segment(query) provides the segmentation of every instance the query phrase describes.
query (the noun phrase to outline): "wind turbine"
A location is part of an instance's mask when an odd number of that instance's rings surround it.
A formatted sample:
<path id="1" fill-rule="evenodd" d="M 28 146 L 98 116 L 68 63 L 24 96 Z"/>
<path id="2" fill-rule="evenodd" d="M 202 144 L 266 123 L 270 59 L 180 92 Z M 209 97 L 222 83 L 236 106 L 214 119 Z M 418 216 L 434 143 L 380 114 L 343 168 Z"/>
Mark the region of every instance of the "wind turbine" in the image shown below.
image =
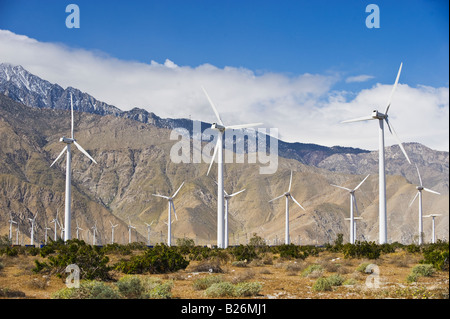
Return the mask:
<path id="1" fill-rule="evenodd" d="M 72 94 L 70 94 L 71 106 L 71 139 L 64 136 L 59 141 L 66 144 L 66 145 L 62 151 L 55 160 L 49 167 L 53 166 L 67 150 L 66 169 L 65 197 L 65 234 L 64 241 L 71 239 L 71 144 L 73 144 L 85 155 L 92 161 L 97 164 L 97 163 L 76 141 L 74 137 L 74 126 L 73 107 Z"/>
<path id="2" fill-rule="evenodd" d="M 114 228 L 118 226 L 118 224 L 114 225 L 113 224 L 111 221 L 109 221 L 111 225 L 111 244 L 115 243 L 114 242 Z"/>
<path id="3" fill-rule="evenodd" d="M 79 230 L 83 230 L 83 229 L 79 227 L 78 222 L 76 219 L 76 238 L 79 239 Z"/>
<path id="4" fill-rule="evenodd" d="M 236 195 L 245 191 L 245 189 L 241 190 L 230 195 L 224 190 L 225 209 L 224 216 L 224 237 L 225 235 L 224 244 L 224 248 L 227 248 L 229 243 L 228 224 L 228 209 L 229 205 L 228 203 L 230 199 Z"/>
<path id="5" fill-rule="evenodd" d="M 35 216 L 33 217 L 35 218 L 27 218 L 30 220 L 31 224 L 31 232 L 30 245 L 34 245 L 34 229 L 35 221 L 37 216 L 37 212 Z"/>
<path id="6" fill-rule="evenodd" d="M 55 217 L 50 223 L 54 223 L 54 241 L 58 240 L 57 239 L 57 226 L 58 222 L 57 218 L 58 216 L 58 210 Z"/>
<path id="7" fill-rule="evenodd" d="M 128 227 L 129 239 L 129 243 L 131 243 L 131 229 L 136 229 L 135 227 L 131 225 L 131 222 L 129 217 L 128 216 L 129 223 Z"/>
<path id="8" fill-rule="evenodd" d="M 387 243 L 387 223 L 386 188 L 385 158 L 384 141 L 384 120 L 386 123 L 389 130 L 399 144 L 400 147 L 408 162 L 412 164 L 406 152 L 391 123 L 388 119 L 388 112 L 391 105 L 391 99 L 396 89 L 402 68 L 402 64 L 401 62 L 397 76 L 388 100 L 385 113 L 382 113 L 377 110 L 373 111 L 371 116 L 358 118 L 350 120 L 342 121 L 342 123 L 371 120 L 378 120 L 379 124 L 379 244 Z"/>
<path id="9" fill-rule="evenodd" d="M 9 227 L 9 239 L 12 243 L 12 226 L 13 222 L 15 224 L 17 224 L 17 222 L 13 220 L 11 212 L 10 213 L 10 218 L 9 222 L 10 226 Z"/>
<path id="10" fill-rule="evenodd" d="M 353 242 L 349 242 L 353 244 L 354 244 L 356 240 L 357 236 L 356 229 L 356 220 L 361 220 L 364 218 L 360 217 L 353 217 L 353 222 L 350 223 L 350 231 L 353 231 Z M 344 218 L 344 220 L 350 221 L 352 220 L 351 218 Z"/>
<path id="11" fill-rule="evenodd" d="M 419 245 L 423 245 L 423 222 L 422 215 L 423 217 L 422 204 L 422 191 L 424 190 L 428 192 L 440 195 L 440 193 L 430 189 L 423 187 L 423 185 L 419 170 L 417 164 L 415 164 L 419 179 L 420 185 L 416 186 L 416 188 L 418 191 L 412 201 L 410 202 L 409 207 L 411 207 L 411 206 L 417 197 L 419 197 Z"/>
<path id="12" fill-rule="evenodd" d="M 150 235 L 151 225 L 155 222 L 153 221 L 149 224 L 145 222 L 145 223 L 147 226 L 147 244 L 150 245 Z"/>
<path id="13" fill-rule="evenodd" d="M 290 198 L 301 208 L 305 211 L 305 210 L 295 199 L 290 193 L 292 181 L 292 175 L 293 173 L 291 169 L 291 172 L 289 186 L 288 191 L 281 195 L 269 201 L 270 202 L 271 202 L 278 199 L 283 197 L 284 195 L 286 198 L 286 208 L 285 227 L 285 243 L 287 246 L 290 242 L 289 231 L 289 198 Z"/>
<path id="14" fill-rule="evenodd" d="M 96 245 L 96 240 L 97 226 L 96 227 L 97 222 L 95 221 L 93 228 L 92 226 L 93 232 L 93 245 Z"/>
<path id="15" fill-rule="evenodd" d="M 221 119 L 219 114 L 214 104 L 205 89 L 202 86 L 202 88 L 217 118 L 218 123 L 212 123 L 211 129 L 218 131 L 218 137 L 211 162 L 206 175 L 209 175 L 210 170 L 216 156 L 217 154 L 218 160 L 218 172 L 217 176 L 218 182 L 218 190 L 217 194 L 218 198 L 217 203 L 217 248 L 225 248 L 225 241 L 224 212 L 224 192 L 223 169 L 223 146 L 224 134 L 226 130 L 233 129 L 240 129 L 253 127 L 258 126 L 264 123 L 256 123 L 237 125 L 225 126 Z"/>
<path id="16" fill-rule="evenodd" d="M 353 208 L 355 207 L 357 213 L 359 214 L 355 197 L 355 192 L 364 182 L 370 175 L 369 173 L 354 189 L 350 189 L 345 187 L 332 184 L 330 185 L 332 186 L 340 188 L 346 190 L 350 193 L 350 219 L 349 217 L 350 223 L 350 243 L 353 244 L 355 243 L 355 238 L 356 236 L 354 232 L 354 221 L 355 217 L 354 216 L 354 212 Z"/>
<path id="17" fill-rule="evenodd" d="M 174 214 L 177 221 L 178 219 L 176 213 L 175 207 L 173 203 L 173 200 L 180 190 L 181 188 L 184 184 L 184 181 L 181 185 L 173 195 L 173 196 L 170 197 L 157 194 L 153 194 L 151 195 L 167 199 L 168 201 L 168 222 L 166 223 L 168 227 L 168 246 L 171 246 L 171 223 L 172 225 L 171 216 L 171 208 L 173 208 Z"/>
<path id="18" fill-rule="evenodd" d="M 51 228 L 47 227 L 47 224 L 46 224 L 44 229 L 45 231 L 45 239 L 44 244 L 47 245 L 48 239 L 48 230 L 51 230 Z"/>
<path id="19" fill-rule="evenodd" d="M 435 217 L 442 216 L 441 214 L 431 214 L 429 215 L 423 216 L 427 218 L 431 217 L 432 219 L 432 243 L 434 244 L 436 242 L 435 231 Z"/>

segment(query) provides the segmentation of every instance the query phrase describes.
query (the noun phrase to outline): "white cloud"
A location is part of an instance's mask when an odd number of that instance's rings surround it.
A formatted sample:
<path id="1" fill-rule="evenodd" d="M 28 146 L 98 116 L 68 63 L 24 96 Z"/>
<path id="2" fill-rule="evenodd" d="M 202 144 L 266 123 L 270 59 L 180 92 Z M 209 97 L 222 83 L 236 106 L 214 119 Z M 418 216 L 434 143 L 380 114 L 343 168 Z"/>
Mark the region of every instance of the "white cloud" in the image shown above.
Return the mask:
<path id="1" fill-rule="evenodd" d="M 357 76 L 353 76 L 346 78 L 345 82 L 348 83 L 360 82 L 364 82 L 374 78 L 374 76 L 368 75 L 359 75 Z"/>
<path id="2" fill-rule="evenodd" d="M 258 75 L 249 69 L 232 67 L 218 68 L 207 63 L 194 67 L 177 65 L 168 59 L 162 63 L 152 61 L 148 64 L 121 60 L 108 56 L 103 53 L 70 48 L 59 44 L 41 42 L 0 29 L 0 61 L 21 65 L 30 72 L 62 87 L 72 86 L 90 94 L 100 100 L 126 110 L 136 107 L 144 108 L 162 117 L 178 118 L 183 117 L 212 122 L 216 119 L 200 87 L 204 86 L 217 107 L 225 124 L 237 124 L 253 122 L 264 122 L 265 127 L 278 127 L 281 139 L 291 142 L 313 143 L 329 146 L 337 145 L 374 149 L 378 147 L 376 122 L 340 124 L 342 120 L 368 115 L 376 108 L 383 112 L 392 86 L 380 84 L 358 92 L 335 91 L 332 86 L 343 79 L 335 76 L 312 74 L 293 76 L 269 72 Z M 389 114 L 396 131 L 403 142 L 419 142 L 435 149 L 449 151 L 449 89 L 420 86 L 413 88 L 401 83 L 402 79 L 394 96 Z M 386 145 L 395 144 L 395 140 L 386 133 Z M 365 75 L 352 79 L 361 81 L 370 76 Z"/>

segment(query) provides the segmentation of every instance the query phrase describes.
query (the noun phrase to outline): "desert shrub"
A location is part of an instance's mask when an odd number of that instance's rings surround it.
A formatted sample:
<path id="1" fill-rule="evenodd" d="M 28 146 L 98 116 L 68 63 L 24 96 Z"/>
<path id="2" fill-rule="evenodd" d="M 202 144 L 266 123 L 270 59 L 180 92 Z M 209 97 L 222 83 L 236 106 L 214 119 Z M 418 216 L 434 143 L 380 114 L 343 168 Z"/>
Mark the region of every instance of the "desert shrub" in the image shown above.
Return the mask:
<path id="1" fill-rule="evenodd" d="M 120 295 L 118 291 L 111 286 L 103 282 L 87 280 L 88 281 L 80 281 L 80 288 L 64 288 L 53 293 L 51 297 L 53 299 L 120 299 Z"/>
<path id="2" fill-rule="evenodd" d="M 141 282 L 141 281 L 138 277 L 132 276 L 124 276 L 118 281 L 117 281 L 116 285 L 119 291 L 119 292 L 124 298 L 129 299 L 141 299 L 144 292 L 144 287 Z"/>
<path id="3" fill-rule="evenodd" d="M 65 270 L 68 265 L 75 264 L 80 268 L 80 279 L 92 280 L 96 279 L 101 280 L 109 280 L 110 278 L 109 272 L 110 267 L 106 266 L 110 259 L 102 253 L 98 247 L 88 245 L 83 241 L 72 239 L 61 245 L 57 244 L 56 248 L 57 254 L 47 256 L 47 262 L 40 262 L 35 259 L 35 267 L 32 271 L 37 272 L 46 271 L 53 274 L 54 273 L 60 277 L 64 277 L 66 273 Z"/>
<path id="4" fill-rule="evenodd" d="M 241 245 L 229 248 L 228 249 L 231 255 L 238 261 L 245 261 L 249 262 L 253 259 L 258 257 L 257 251 L 255 246 L 243 245 L 241 243 Z"/>
<path id="5" fill-rule="evenodd" d="M 338 274 L 335 274 L 328 277 L 327 278 L 327 279 L 333 287 L 334 286 L 341 286 L 345 280 L 345 278 L 344 278 Z"/>
<path id="6" fill-rule="evenodd" d="M 236 297 L 249 297 L 258 295 L 262 288 L 262 284 L 258 282 L 241 282 L 237 284 L 236 284 L 234 288 L 234 293 L 232 294 Z"/>
<path id="7" fill-rule="evenodd" d="M 326 279 L 328 278 L 321 277 L 317 279 L 313 285 L 312 288 L 314 291 L 320 291 L 318 292 L 324 291 L 328 291 L 332 290 L 332 286 L 330 282 Z"/>
<path id="8" fill-rule="evenodd" d="M 342 246 L 342 251 L 344 255 L 344 258 L 361 258 L 376 259 L 380 257 L 382 250 L 381 246 L 376 244 L 375 242 L 357 241 L 356 240 L 355 244 L 348 243 Z"/>
<path id="9" fill-rule="evenodd" d="M 25 293 L 21 291 L 17 290 L 13 290 L 8 288 L 0 288 L 0 297 L 5 298 L 13 298 L 22 297 L 26 297 Z"/>
<path id="10" fill-rule="evenodd" d="M 361 273 L 365 273 L 366 271 L 367 266 L 371 264 L 367 262 L 365 262 L 361 264 L 356 268 L 356 272 L 357 271 Z"/>
<path id="11" fill-rule="evenodd" d="M 234 296 L 234 285 L 229 282 L 223 281 L 224 282 L 215 283 L 213 284 L 205 290 L 205 296 L 215 298 L 220 297 L 230 297 Z"/>
<path id="12" fill-rule="evenodd" d="M 420 253 L 421 249 L 421 247 L 419 245 L 415 244 L 410 244 L 406 246 L 406 251 L 410 253 Z"/>
<path id="13" fill-rule="evenodd" d="M 441 270 L 449 270 L 449 243 L 438 240 L 437 243 L 424 246 L 423 251 L 423 260 L 420 261 L 420 263 L 427 264 L 432 264 L 436 269 Z"/>
<path id="14" fill-rule="evenodd" d="M 18 256 L 19 252 L 19 249 L 16 247 L 12 247 L 6 246 L 6 247 L 2 249 L 2 254 L 6 254 L 5 255 L 10 257 L 14 257 Z"/>
<path id="15" fill-rule="evenodd" d="M 169 247 L 163 244 L 161 245 L 157 245 L 152 249 L 145 250 L 142 254 L 133 256 L 128 260 L 122 260 L 117 263 L 114 268 L 126 274 L 159 273 L 163 273 L 174 272 L 187 267 L 189 263 L 174 247 Z"/>
<path id="16" fill-rule="evenodd" d="M 288 244 L 290 245 L 283 244 L 285 245 L 279 245 L 277 248 L 278 253 L 279 253 L 281 258 L 285 258 L 289 259 L 291 258 L 300 259 L 304 260 L 309 255 L 307 251 L 303 251 L 301 247 L 293 244 Z"/>
<path id="17" fill-rule="evenodd" d="M 132 249 L 130 245 L 121 245 L 117 243 L 111 243 L 113 244 L 108 244 L 102 247 L 101 250 L 104 254 L 125 255 L 129 255 L 132 253 Z"/>
<path id="18" fill-rule="evenodd" d="M 145 295 L 146 298 L 151 299 L 168 299 L 172 298 L 172 294 L 171 291 L 173 287 L 173 282 L 171 281 L 167 281 L 162 283 L 160 282 L 155 282 L 149 286 L 146 290 Z"/>
<path id="19" fill-rule="evenodd" d="M 194 281 L 193 284 L 193 289 L 196 290 L 204 290 L 208 288 L 212 285 L 218 283 L 223 282 L 223 276 L 219 275 L 214 275 L 216 276 L 208 276 L 203 278 L 199 278 Z"/>
<path id="20" fill-rule="evenodd" d="M 317 264 L 312 264 L 314 265 L 309 265 L 306 269 L 302 271 L 301 276 L 304 277 L 321 277 L 323 272 L 323 268 L 322 266 Z"/>
<path id="21" fill-rule="evenodd" d="M 341 284 L 344 285 L 355 285 L 357 284 L 357 280 L 353 278 L 350 278 L 346 280 Z"/>
<path id="22" fill-rule="evenodd" d="M 237 260 L 239 261 L 234 261 L 232 262 L 232 266 L 239 267 L 247 267 L 248 265 L 246 260 Z"/>
<path id="23" fill-rule="evenodd" d="M 432 264 L 420 264 L 422 265 L 417 265 L 413 267 L 410 273 L 407 277 L 407 282 L 416 282 L 419 277 L 424 276 L 428 277 L 433 275 L 435 271 L 435 270 Z"/>

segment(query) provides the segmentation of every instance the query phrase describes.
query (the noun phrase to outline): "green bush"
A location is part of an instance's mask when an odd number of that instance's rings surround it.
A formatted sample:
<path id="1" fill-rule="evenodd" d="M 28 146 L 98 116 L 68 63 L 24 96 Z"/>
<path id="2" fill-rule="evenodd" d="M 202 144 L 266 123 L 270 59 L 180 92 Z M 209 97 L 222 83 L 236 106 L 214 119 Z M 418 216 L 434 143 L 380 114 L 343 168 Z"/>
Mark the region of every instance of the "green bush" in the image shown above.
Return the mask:
<path id="1" fill-rule="evenodd" d="M 344 258 L 361 258 L 376 259 L 380 257 L 382 251 L 382 247 L 374 242 L 356 241 L 355 244 L 348 243 L 342 246 L 342 251 L 344 255 Z"/>
<path id="2" fill-rule="evenodd" d="M 324 291 L 328 291 L 332 290 L 332 286 L 330 282 L 326 279 L 328 278 L 321 277 L 317 279 L 313 285 L 312 288 L 314 291 L 320 291 L 318 292 Z"/>
<path id="3" fill-rule="evenodd" d="M 323 268 L 322 266 L 317 264 L 312 264 L 314 265 L 309 265 L 302 273 L 301 275 L 304 277 L 306 277 L 312 273 L 315 272 L 323 272 Z"/>
<path id="4" fill-rule="evenodd" d="M 343 277 L 338 274 L 334 274 L 328 277 L 327 278 L 327 279 L 333 287 L 334 286 L 341 286 L 345 280 Z"/>
<path id="5" fill-rule="evenodd" d="M 152 249 L 145 250 L 143 254 L 133 256 L 128 260 L 122 260 L 116 264 L 114 268 L 126 274 L 140 274 L 147 273 L 158 274 L 178 271 L 187 267 L 189 263 L 177 250 L 176 247 L 169 247 L 163 244 L 161 245 L 157 245 Z"/>
<path id="6" fill-rule="evenodd" d="M 215 298 L 220 297 L 230 297 L 234 296 L 234 285 L 229 282 L 224 281 L 224 282 L 215 283 L 213 284 L 205 290 L 205 296 Z"/>
<path id="7" fill-rule="evenodd" d="M 88 245 L 83 241 L 73 239 L 68 241 L 64 244 L 60 244 L 54 241 L 54 250 L 58 253 L 46 256 L 48 261 L 40 262 L 35 259 L 35 268 L 32 270 L 37 273 L 42 271 L 46 271 L 50 273 L 54 273 L 60 277 L 64 277 L 66 273 L 65 270 L 68 265 L 75 264 L 80 268 L 80 279 L 92 280 L 96 279 L 101 280 L 111 280 L 109 273 L 110 268 L 107 265 L 109 258 L 102 253 L 99 249 L 94 246 Z M 50 249 L 43 254 L 49 253 Z"/>
<path id="8" fill-rule="evenodd" d="M 215 275 L 217 276 L 209 276 L 201 278 L 196 279 L 193 283 L 193 286 L 194 290 L 204 290 L 208 288 L 213 284 L 223 282 L 223 276 L 219 275 Z"/>
<path id="9" fill-rule="evenodd" d="M 141 281 L 138 277 L 132 276 L 124 276 L 116 283 L 117 289 L 118 287 L 119 292 L 124 298 L 129 299 L 141 299 L 143 295 L 144 291 L 144 287 L 141 282 Z"/>
<path id="10" fill-rule="evenodd" d="M 242 261 L 246 260 L 248 262 L 258 257 L 255 246 L 243 245 L 241 243 L 241 245 L 229 248 L 228 249 L 232 256 L 238 261 Z"/>
<path id="11" fill-rule="evenodd" d="M 307 251 L 302 249 L 302 248 L 303 247 L 292 244 L 287 245 L 286 244 L 278 246 L 277 250 L 280 254 L 280 257 L 289 259 L 291 258 L 300 259 L 304 260 L 309 255 Z"/>
<path id="12" fill-rule="evenodd" d="M 444 242 L 439 240 L 434 244 L 429 244 L 423 247 L 423 255 L 424 259 L 420 261 L 420 263 L 427 264 L 432 264 L 436 269 L 441 270 L 449 270 L 449 246 L 448 242 Z"/>
<path id="13" fill-rule="evenodd" d="M 258 295 L 262 288 L 262 284 L 258 282 L 242 282 L 235 285 L 233 295 L 236 297 L 249 297 Z"/>
<path id="14" fill-rule="evenodd" d="M 53 293 L 51 297 L 53 299 L 120 299 L 120 295 L 118 291 L 111 286 L 103 282 L 95 281 L 87 280 L 89 281 L 80 281 L 80 288 L 64 288 Z"/>
<path id="15" fill-rule="evenodd" d="M 433 275 L 435 271 L 435 270 L 432 264 L 420 264 L 422 265 L 418 265 L 414 266 L 410 273 L 407 277 L 407 282 L 412 283 L 410 282 L 415 282 L 417 281 L 419 277 L 424 276 L 428 277 Z"/>

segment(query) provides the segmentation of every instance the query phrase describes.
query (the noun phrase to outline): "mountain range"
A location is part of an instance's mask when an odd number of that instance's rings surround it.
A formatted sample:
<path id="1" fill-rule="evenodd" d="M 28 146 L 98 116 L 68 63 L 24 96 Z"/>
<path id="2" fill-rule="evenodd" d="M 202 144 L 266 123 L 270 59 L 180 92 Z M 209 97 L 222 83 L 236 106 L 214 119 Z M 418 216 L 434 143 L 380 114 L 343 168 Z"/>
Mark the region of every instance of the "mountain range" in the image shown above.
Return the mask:
<path id="1" fill-rule="evenodd" d="M 46 225 L 52 237 L 53 227 L 50 223 L 57 213 L 63 221 L 65 164 L 64 159 L 50 169 L 50 165 L 62 149 L 59 138 L 70 131 L 70 93 L 73 97 L 75 114 L 75 133 L 79 142 L 98 161 L 97 166 L 77 151 L 72 152 L 73 217 L 83 229 L 83 238 L 88 239 L 88 231 L 96 220 L 100 237 L 99 242 L 105 244 L 110 240 L 111 228 L 109 222 L 118 223 L 115 233 L 116 240 L 125 243 L 128 239 L 128 217 L 138 231 L 132 234 L 133 240 L 146 242 L 147 228 L 144 223 L 154 221 L 151 230 L 151 243 L 166 239 L 167 202 L 151 195 L 156 193 L 168 195 L 174 192 L 184 180 L 185 184 L 175 200 L 178 218 L 172 226 L 174 237 L 191 237 L 200 244 L 215 243 L 216 229 L 216 186 L 214 182 L 215 170 L 214 165 L 210 177 L 205 176 L 209 163 L 173 163 L 170 158 L 171 149 L 175 142 L 168 137 L 174 128 L 188 129 L 193 139 L 193 122 L 188 119 L 163 119 L 151 112 L 137 108 L 127 111 L 100 101 L 76 88 L 62 88 L 30 73 L 20 66 L 2 63 L 0 71 L 0 235 L 9 231 L 9 213 L 20 223 L 22 237 L 28 238 L 30 225 L 28 219 L 37 213 L 38 235 L 41 241 Z M 302 143 L 289 143 L 278 140 L 278 171 L 269 175 L 259 175 L 257 164 L 225 164 L 225 190 L 232 192 L 246 188 L 245 192 L 230 201 L 230 244 L 244 243 L 254 232 L 271 241 L 284 238 L 284 201 L 267 202 L 287 190 L 290 170 L 294 171 L 292 193 L 307 211 L 291 206 L 291 237 L 293 242 L 310 243 L 321 243 L 334 240 L 337 233 L 343 233 L 348 239 L 348 226 L 343 217 L 348 217 L 349 197 L 347 193 L 330 185 L 356 186 L 367 174 L 372 174 L 357 193 L 358 207 L 363 220 L 359 222 L 357 232 L 361 239 L 378 240 L 378 152 L 346 147 L 331 147 Z M 412 242 L 417 234 L 417 202 L 409 208 L 409 203 L 414 196 L 418 179 L 415 167 L 406 162 L 399 146 L 386 147 L 387 192 L 388 200 L 388 236 L 391 241 Z M 448 238 L 449 178 L 449 152 L 436 151 L 417 143 L 405 143 L 405 148 L 412 162 L 418 165 L 425 186 L 442 193 L 439 195 L 424 193 L 424 213 L 443 213 L 437 221 L 437 238 Z M 431 221 L 424 220 L 426 236 L 430 233 Z M 202 131 L 211 125 L 201 122 Z"/>

